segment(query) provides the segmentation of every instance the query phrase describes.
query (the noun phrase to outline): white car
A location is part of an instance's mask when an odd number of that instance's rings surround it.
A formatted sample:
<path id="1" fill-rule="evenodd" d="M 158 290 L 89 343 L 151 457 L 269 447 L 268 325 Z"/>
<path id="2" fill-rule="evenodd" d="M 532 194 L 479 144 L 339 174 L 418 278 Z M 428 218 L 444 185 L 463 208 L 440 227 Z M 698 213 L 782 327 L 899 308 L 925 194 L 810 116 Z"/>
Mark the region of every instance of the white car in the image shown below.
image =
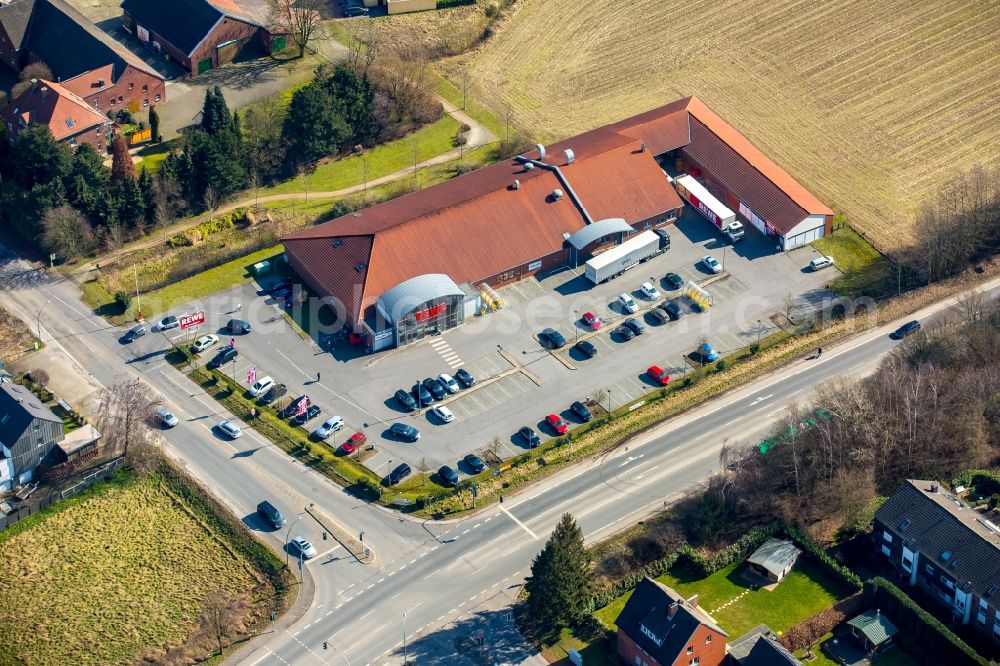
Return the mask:
<path id="1" fill-rule="evenodd" d="M 241 428 L 235 423 L 229 420 L 223 420 L 217 426 L 219 430 L 228 436 L 233 439 L 239 438 L 242 434 Z"/>
<path id="2" fill-rule="evenodd" d="M 153 325 L 153 331 L 167 331 L 179 327 L 180 323 L 177 317 L 171 315 L 163 318 Z"/>
<path id="3" fill-rule="evenodd" d="M 200 353 L 213 346 L 218 343 L 219 337 L 214 334 L 208 334 L 200 337 L 191 345 L 191 350 L 196 353 Z"/>
<path id="4" fill-rule="evenodd" d="M 438 405 L 431 410 L 436 417 L 444 423 L 450 423 L 455 419 L 454 415 L 446 406 Z"/>
<path id="5" fill-rule="evenodd" d="M 157 415 L 161 422 L 165 427 L 172 428 L 178 424 L 178 420 L 176 416 L 164 407 L 160 406 L 156 411 Z"/>
<path id="6" fill-rule="evenodd" d="M 319 439 L 324 440 L 328 438 L 334 433 L 342 429 L 344 425 L 343 417 L 338 416 L 334 416 L 328 419 L 313 431 L 313 435 Z"/>
<path id="7" fill-rule="evenodd" d="M 460 387 L 456 380 L 450 375 L 446 373 L 439 374 L 438 380 L 447 390 L 450 394 L 454 394 L 460 392 Z"/>
<path id="8" fill-rule="evenodd" d="M 814 259 L 810 262 L 810 267 L 812 271 L 818 271 L 833 266 L 835 262 L 832 256 L 825 255 Z"/>
<path id="9" fill-rule="evenodd" d="M 720 263 L 715 258 L 710 255 L 705 255 L 701 260 L 701 262 L 705 267 L 707 269 L 714 274 L 720 273 L 722 271 L 722 267 Z"/>
<path id="10" fill-rule="evenodd" d="M 272 377 L 268 376 L 265 376 L 254 383 L 249 389 L 249 396 L 255 398 L 267 392 L 275 383 Z"/>
<path id="11" fill-rule="evenodd" d="M 619 295 L 618 300 L 623 309 L 627 311 L 629 314 L 633 314 L 637 312 L 638 308 L 637 304 L 633 298 L 628 294 L 623 292 Z"/>
<path id="12" fill-rule="evenodd" d="M 317 551 L 313 545 L 307 540 L 301 536 L 297 536 L 291 540 L 292 545 L 294 546 L 298 553 L 300 553 L 303 559 L 309 559 L 317 555 Z"/>
<path id="13" fill-rule="evenodd" d="M 661 294 L 650 282 L 645 282 L 639 287 L 644 296 L 651 300 L 657 300 L 661 298 Z"/>

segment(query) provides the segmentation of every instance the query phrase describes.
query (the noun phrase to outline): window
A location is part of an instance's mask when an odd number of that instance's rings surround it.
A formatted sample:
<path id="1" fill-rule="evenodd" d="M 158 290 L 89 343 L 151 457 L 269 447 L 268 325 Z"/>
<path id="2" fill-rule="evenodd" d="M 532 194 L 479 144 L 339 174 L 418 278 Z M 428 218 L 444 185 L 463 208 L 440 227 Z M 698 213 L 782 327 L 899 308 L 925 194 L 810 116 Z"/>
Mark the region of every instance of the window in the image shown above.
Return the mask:
<path id="1" fill-rule="evenodd" d="M 154 100 L 156 102 L 160 102 L 161 96 L 158 94 L 156 94 Z"/>
<path id="2" fill-rule="evenodd" d="M 908 572 L 912 572 L 912 558 L 904 555 L 902 562 L 902 568 Z"/>
<path id="3" fill-rule="evenodd" d="M 689 645 L 686 650 L 686 654 L 691 654 L 694 652 L 693 645 Z"/>
<path id="4" fill-rule="evenodd" d="M 69 142 L 71 146 L 76 146 L 76 137 L 71 137 Z"/>
<path id="5" fill-rule="evenodd" d="M 941 583 L 945 585 L 951 590 L 954 586 L 953 582 L 944 575 L 941 575 L 939 578 Z"/>
<path id="6" fill-rule="evenodd" d="M 142 87 L 142 91 L 143 93 L 147 93 L 148 91 L 148 85 L 143 85 Z"/>
<path id="7" fill-rule="evenodd" d="M 121 103 L 123 102 L 123 98 L 122 96 L 118 96 L 117 100 L 120 104 Z"/>
<path id="8" fill-rule="evenodd" d="M 128 90 L 132 90 L 134 86 L 134 83 L 129 83 L 128 86 Z"/>
<path id="9" fill-rule="evenodd" d="M 883 539 L 887 542 L 892 542 L 892 536 L 888 531 L 884 531 L 883 534 Z"/>
<path id="10" fill-rule="evenodd" d="M 114 106 L 115 104 L 115 98 L 113 97 L 111 98 L 110 99 L 110 106 Z"/>
<path id="11" fill-rule="evenodd" d="M 700 662 L 700 658 L 699 657 L 695 657 L 689 661 L 689 666 L 696 666 L 701 663 Z"/>
<path id="12" fill-rule="evenodd" d="M 977 623 L 981 626 L 985 626 L 986 622 L 986 613 L 981 610 L 977 615 Z"/>
<path id="13" fill-rule="evenodd" d="M 65 121 L 67 127 L 70 128 L 74 127 L 74 120 L 71 118 L 67 118 Z"/>
<path id="14" fill-rule="evenodd" d="M 712 635 L 710 634 L 706 636 L 705 643 L 707 644 L 711 644 L 712 640 Z"/>
<path id="15" fill-rule="evenodd" d="M 884 555 L 889 556 L 891 555 L 891 551 L 888 545 L 883 544 L 881 548 L 881 552 L 882 551 Z"/>
<path id="16" fill-rule="evenodd" d="M 934 569 L 932 565 L 928 563 L 928 564 L 925 565 L 925 572 L 929 575 L 933 575 L 934 571 Z"/>
<path id="17" fill-rule="evenodd" d="M 94 104 L 94 108 L 99 110 L 100 108 L 100 102 L 98 98 L 95 98 L 93 104 Z"/>
<path id="18" fill-rule="evenodd" d="M 144 99 L 143 102 L 143 108 L 145 108 L 149 106 L 149 101 L 148 99 Z"/>

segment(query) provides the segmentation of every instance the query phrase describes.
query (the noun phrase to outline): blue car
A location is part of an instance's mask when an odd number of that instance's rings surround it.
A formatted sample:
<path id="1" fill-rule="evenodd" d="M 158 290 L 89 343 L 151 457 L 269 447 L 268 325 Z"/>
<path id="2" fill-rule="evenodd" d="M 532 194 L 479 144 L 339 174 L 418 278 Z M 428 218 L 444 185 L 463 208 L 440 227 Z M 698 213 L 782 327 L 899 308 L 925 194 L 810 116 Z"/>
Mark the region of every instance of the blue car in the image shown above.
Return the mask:
<path id="1" fill-rule="evenodd" d="M 699 346 L 699 352 L 703 362 L 712 362 L 718 359 L 719 355 L 711 346 L 709 343 L 705 342 Z"/>

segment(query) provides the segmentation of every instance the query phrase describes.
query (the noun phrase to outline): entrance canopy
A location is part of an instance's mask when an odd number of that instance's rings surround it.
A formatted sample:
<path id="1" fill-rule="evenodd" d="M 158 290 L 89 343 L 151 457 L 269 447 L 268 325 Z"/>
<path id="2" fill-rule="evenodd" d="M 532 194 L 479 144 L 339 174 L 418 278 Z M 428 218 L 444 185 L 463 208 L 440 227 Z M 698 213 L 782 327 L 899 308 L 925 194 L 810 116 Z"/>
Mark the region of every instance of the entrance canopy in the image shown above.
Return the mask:
<path id="1" fill-rule="evenodd" d="M 573 247 L 578 251 L 599 239 L 614 233 L 629 232 L 635 231 L 623 218 L 608 218 L 588 225 L 570 236 L 568 240 Z"/>
<path id="2" fill-rule="evenodd" d="M 464 293 L 452 279 L 443 274 L 423 274 L 400 283 L 382 294 L 376 302 L 384 317 L 391 323 L 396 323 L 416 307 L 433 300 L 449 297 L 464 298 Z"/>

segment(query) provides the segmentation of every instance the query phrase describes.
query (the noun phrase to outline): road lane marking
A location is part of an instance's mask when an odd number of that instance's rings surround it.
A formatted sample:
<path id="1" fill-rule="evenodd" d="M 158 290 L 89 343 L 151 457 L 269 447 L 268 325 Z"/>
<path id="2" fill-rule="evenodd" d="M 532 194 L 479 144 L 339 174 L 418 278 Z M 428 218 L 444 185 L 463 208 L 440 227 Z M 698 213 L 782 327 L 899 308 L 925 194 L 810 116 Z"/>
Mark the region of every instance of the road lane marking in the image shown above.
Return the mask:
<path id="1" fill-rule="evenodd" d="M 425 581 L 440 572 L 440 569 L 438 569 L 424 577 L 422 580 Z"/>
<path id="2" fill-rule="evenodd" d="M 519 526 L 527 532 L 533 539 L 537 539 L 539 537 L 522 522 L 501 505 L 500 509 L 504 513 L 510 518 Z"/>
<path id="3" fill-rule="evenodd" d="M 359 620 L 363 619 L 368 616 L 375 612 L 376 608 L 375 610 L 374 608 L 369 611 L 358 618 Z"/>

